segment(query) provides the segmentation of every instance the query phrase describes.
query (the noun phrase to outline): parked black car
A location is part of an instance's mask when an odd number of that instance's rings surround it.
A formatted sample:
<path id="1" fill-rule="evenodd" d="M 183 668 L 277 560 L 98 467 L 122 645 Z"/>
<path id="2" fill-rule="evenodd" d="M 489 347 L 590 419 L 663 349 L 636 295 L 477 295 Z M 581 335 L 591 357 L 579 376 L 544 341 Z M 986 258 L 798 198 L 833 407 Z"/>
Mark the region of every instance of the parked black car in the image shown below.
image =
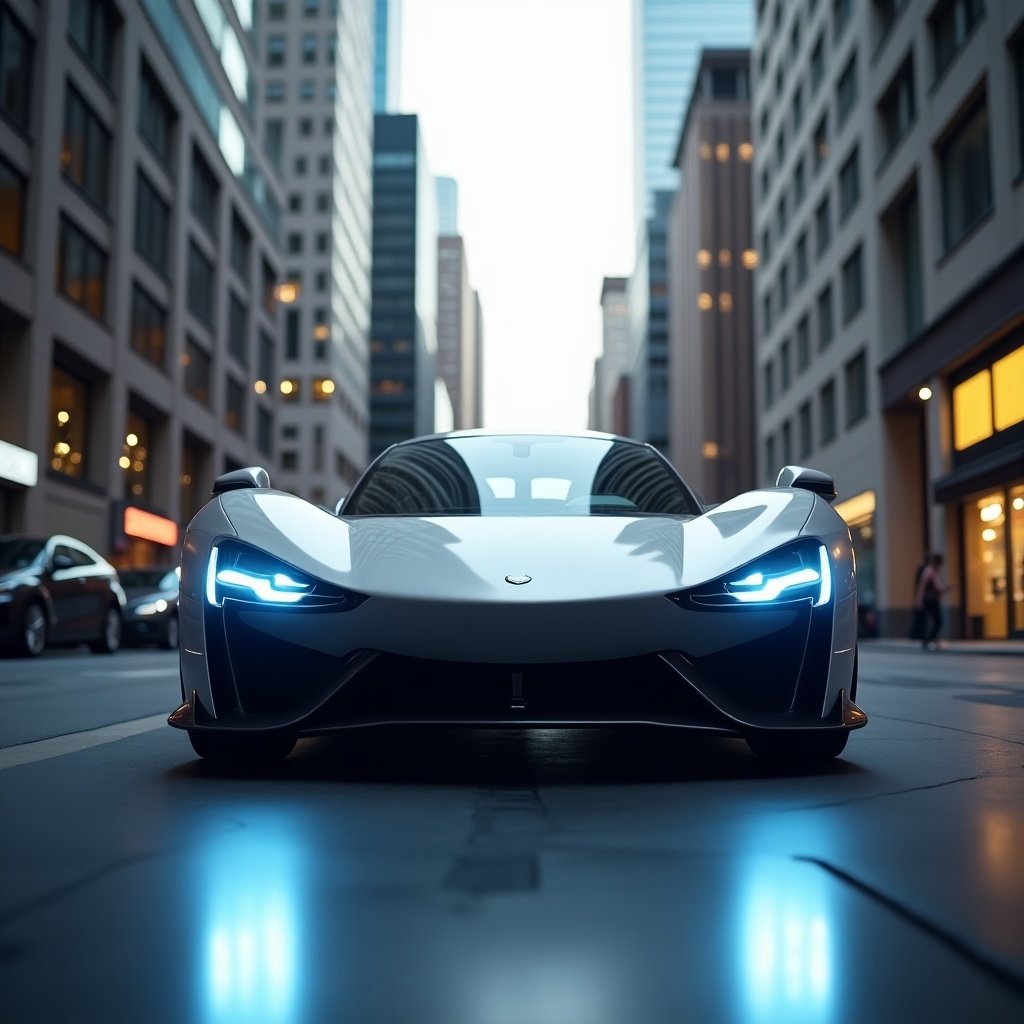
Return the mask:
<path id="1" fill-rule="evenodd" d="M 157 644 L 164 649 L 178 649 L 178 601 L 180 569 L 161 566 L 120 570 L 119 576 L 126 595 L 124 618 L 124 638 L 126 643 Z"/>
<path id="2" fill-rule="evenodd" d="M 73 538 L 61 535 L 46 537 L 0 535 L 0 646 L 26 656 L 39 656 L 45 647 L 87 643 L 95 653 L 112 653 L 120 646 L 125 598 L 116 569 L 89 546 Z"/>

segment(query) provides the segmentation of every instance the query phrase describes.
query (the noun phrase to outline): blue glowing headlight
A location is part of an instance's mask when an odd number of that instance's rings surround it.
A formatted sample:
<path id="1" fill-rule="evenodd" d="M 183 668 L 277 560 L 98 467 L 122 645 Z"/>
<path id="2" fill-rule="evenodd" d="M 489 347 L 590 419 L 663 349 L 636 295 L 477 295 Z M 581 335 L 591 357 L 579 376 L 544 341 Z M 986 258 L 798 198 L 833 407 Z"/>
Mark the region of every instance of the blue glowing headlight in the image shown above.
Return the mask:
<path id="1" fill-rule="evenodd" d="M 221 548 L 215 546 L 211 551 L 207 568 L 206 595 L 210 604 L 220 607 L 226 597 L 253 602 L 285 605 L 298 603 L 312 594 L 315 585 L 286 566 L 277 567 L 267 559 L 237 551 L 231 551 L 228 558 L 220 558 Z"/>
<path id="2" fill-rule="evenodd" d="M 683 594 L 669 596 L 678 603 L 702 606 L 742 606 L 763 607 L 810 601 L 813 607 L 825 606 L 831 599 L 833 586 L 831 564 L 827 548 L 819 542 L 804 541 L 775 551 L 703 588 Z"/>

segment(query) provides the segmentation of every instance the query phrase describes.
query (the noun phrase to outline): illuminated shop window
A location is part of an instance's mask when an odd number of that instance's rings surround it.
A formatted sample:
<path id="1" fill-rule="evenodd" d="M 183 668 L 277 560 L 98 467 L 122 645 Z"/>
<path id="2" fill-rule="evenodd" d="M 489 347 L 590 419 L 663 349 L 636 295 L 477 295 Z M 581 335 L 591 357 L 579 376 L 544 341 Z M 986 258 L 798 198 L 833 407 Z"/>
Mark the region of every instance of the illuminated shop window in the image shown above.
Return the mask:
<path id="1" fill-rule="evenodd" d="M 993 364 L 994 426 L 997 431 L 1005 429 L 1024 420 L 1024 345 Z"/>
<path id="2" fill-rule="evenodd" d="M 85 463 L 86 427 L 89 409 L 89 391 L 87 383 L 54 366 L 52 371 L 50 387 L 50 465 L 52 469 L 67 476 L 79 478 L 84 476 Z"/>
<path id="3" fill-rule="evenodd" d="M 954 436 L 954 445 L 957 451 L 961 451 L 987 438 L 993 433 L 992 420 L 992 396 L 990 371 L 986 369 L 953 388 Z"/>
<path id="4" fill-rule="evenodd" d="M 329 379 L 315 379 L 312 384 L 313 394 L 314 400 L 321 401 L 326 401 L 330 399 L 335 390 L 335 384 L 333 380 Z"/>

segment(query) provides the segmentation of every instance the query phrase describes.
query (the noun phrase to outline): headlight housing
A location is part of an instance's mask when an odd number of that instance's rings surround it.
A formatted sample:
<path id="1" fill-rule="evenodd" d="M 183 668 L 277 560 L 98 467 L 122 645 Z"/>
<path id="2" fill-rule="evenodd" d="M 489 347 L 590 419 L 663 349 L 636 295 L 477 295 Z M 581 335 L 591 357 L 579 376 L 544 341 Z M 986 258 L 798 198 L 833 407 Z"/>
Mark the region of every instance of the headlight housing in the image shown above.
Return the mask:
<path id="1" fill-rule="evenodd" d="M 206 599 L 212 606 L 223 607 L 225 600 L 275 607 L 310 606 L 354 607 L 364 600 L 364 596 L 321 581 L 255 548 L 233 541 L 223 541 L 212 548 L 207 566 L 206 581 Z"/>
<path id="2" fill-rule="evenodd" d="M 831 601 L 833 587 L 831 563 L 827 547 L 819 541 L 802 541 L 773 551 L 704 586 L 671 596 L 677 603 L 710 607 L 774 607 L 809 601 L 813 607 L 819 607 Z"/>
<path id="3" fill-rule="evenodd" d="M 163 599 L 157 599 L 156 601 L 146 602 L 137 605 L 134 609 L 135 614 L 142 616 L 150 616 L 161 613 L 167 610 L 168 606 L 168 602 Z"/>

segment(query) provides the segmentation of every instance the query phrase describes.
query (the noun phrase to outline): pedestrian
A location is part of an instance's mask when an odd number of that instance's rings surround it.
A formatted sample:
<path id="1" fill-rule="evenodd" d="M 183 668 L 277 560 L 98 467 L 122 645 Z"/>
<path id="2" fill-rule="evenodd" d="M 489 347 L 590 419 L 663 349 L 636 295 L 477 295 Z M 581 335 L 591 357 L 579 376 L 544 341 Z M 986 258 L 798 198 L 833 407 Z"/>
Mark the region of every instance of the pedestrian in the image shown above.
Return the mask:
<path id="1" fill-rule="evenodd" d="M 944 559 L 940 553 L 932 553 L 919 577 L 915 598 L 915 610 L 920 613 L 922 625 L 921 634 L 922 648 L 926 650 L 937 650 L 937 638 L 942 626 L 942 617 L 940 595 L 949 588 L 941 574 L 941 569 Z"/>
<path id="2" fill-rule="evenodd" d="M 924 609 L 919 606 L 917 595 L 923 573 L 929 567 L 932 556 L 930 552 L 926 552 L 922 561 L 917 567 L 915 571 L 913 588 L 914 592 L 914 608 L 909 633 L 910 638 L 916 640 L 922 640 L 924 633 Z"/>

